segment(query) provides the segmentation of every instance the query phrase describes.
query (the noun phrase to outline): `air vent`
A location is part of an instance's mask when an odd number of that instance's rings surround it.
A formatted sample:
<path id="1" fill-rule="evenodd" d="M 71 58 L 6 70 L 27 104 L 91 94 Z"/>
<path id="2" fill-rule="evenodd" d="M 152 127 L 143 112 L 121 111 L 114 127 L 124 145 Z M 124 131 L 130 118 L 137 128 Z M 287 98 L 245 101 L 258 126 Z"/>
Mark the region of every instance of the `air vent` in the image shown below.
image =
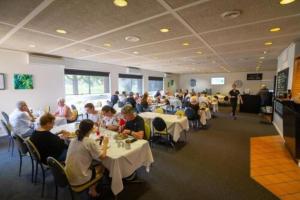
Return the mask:
<path id="1" fill-rule="evenodd" d="M 227 11 L 221 14 L 221 17 L 224 19 L 233 19 L 239 17 L 241 15 L 241 11 L 239 10 L 234 10 L 230 11 Z"/>
<path id="2" fill-rule="evenodd" d="M 126 73 L 129 74 L 141 74 L 141 70 L 139 68 L 135 67 L 127 67 L 126 69 Z"/>

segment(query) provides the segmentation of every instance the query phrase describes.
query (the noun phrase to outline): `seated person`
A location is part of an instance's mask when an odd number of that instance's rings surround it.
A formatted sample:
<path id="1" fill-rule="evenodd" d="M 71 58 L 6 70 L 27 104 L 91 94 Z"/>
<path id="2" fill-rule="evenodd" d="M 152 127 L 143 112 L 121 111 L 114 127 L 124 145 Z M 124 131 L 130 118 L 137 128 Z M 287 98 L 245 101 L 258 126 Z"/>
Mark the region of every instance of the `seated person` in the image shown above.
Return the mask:
<path id="1" fill-rule="evenodd" d="M 127 103 L 126 102 L 127 95 L 125 91 L 123 91 L 122 94 L 119 95 L 119 102 L 123 104 Z"/>
<path id="2" fill-rule="evenodd" d="M 111 106 L 113 107 L 119 100 L 119 91 L 116 91 L 114 95 L 111 96 Z"/>
<path id="3" fill-rule="evenodd" d="M 73 119 L 72 113 L 70 107 L 65 104 L 65 99 L 63 98 L 59 98 L 57 101 L 58 108 L 56 112 L 53 114 L 56 116 L 63 117 L 70 121 L 74 120 Z"/>
<path id="4" fill-rule="evenodd" d="M 29 110 L 27 105 L 25 101 L 18 101 L 16 105 L 17 108 L 10 114 L 9 118 L 12 129 L 14 134 L 18 134 L 25 138 L 31 135 L 34 131 L 34 117 L 30 111 Z"/>
<path id="5" fill-rule="evenodd" d="M 159 96 L 159 99 L 161 95 L 160 90 L 157 90 L 156 94 L 155 92 L 154 98 L 158 98 Z"/>
<path id="6" fill-rule="evenodd" d="M 53 157 L 59 161 L 65 161 L 66 156 L 67 152 L 67 147 L 68 147 L 65 143 L 65 141 L 58 136 L 50 132 L 54 125 L 55 118 L 52 114 L 48 113 L 47 113 L 40 117 L 40 128 L 34 131 L 30 139 L 37 149 L 40 154 L 41 158 L 41 161 L 46 164 L 47 162 L 47 157 Z"/>
<path id="7" fill-rule="evenodd" d="M 205 110 L 200 109 L 200 106 L 196 96 L 192 96 L 190 100 L 190 102 L 188 106 L 189 107 L 191 107 L 195 112 L 196 114 L 197 112 L 197 119 L 200 119 L 200 122 L 203 127 L 206 127 L 206 115 Z"/>
<path id="8" fill-rule="evenodd" d="M 103 117 L 102 116 L 101 126 L 109 130 L 116 131 L 119 129 L 119 124 L 117 118 L 115 117 L 116 111 L 115 109 L 107 105 L 101 108 L 103 109 L 101 110 Z"/>
<path id="9" fill-rule="evenodd" d="M 145 92 L 141 100 L 141 104 L 143 108 L 144 111 L 149 110 L 149 96 L 147 92 Z"/>
<path id="10" fill-rule="evenodd" d="M 128 104 L 132 105 L 133 108 L 137 107 L 136 106 L 136 101 L 135 101 L 133 92 L 130 92 L 129 95 L 126 100 L 126 104 Z"/>
<path id="11" fill-rule="evenodd" d="M 66 170 L 67 176 L 69 181 L 72 186 L 77 186 L 82 185 L 94 179 L 97 175 L 102 173 L 104 169 L 101 165 L 96 166 L 92 168 L 92 161 L 95 160 L 100 161 L 106 157 L 107 149 L 108 142 L 109 142 L 107 137 L 105 137 L 102 143 L 102 149 L 97 141 L 93 139 L 89 138 L 90 133 L 92 133 L 94 125 L 93 121 L 88 119 L 82 120 L 79 125 L 79 129 L 76 132 L 78 137 L 72 140 L 71 140 L 67 154 L 65 170 Z M 89 188 L 89 194 L 93 197 L 99 196 L 96 190 L 97 182 Z"/>
<path id="12" fill-rule="evenodd" d="M 144 119 L 135 113 L 134 109 L 131 105 L 127 104 L 122 109 L 122 111 L 121 111 L 126 121 L 125 125 L 122 129 L 124 130 L 121 130 L 121 134 L 128 135 L 130 135 L 137 139 L 143 139 L 145 134 L 145 130 Z"/>
<path id="13" fill-rule="evenodd" d="M 96 125 L 99 125 L 100 120 L 100 116 L 98 112 L 97 110 L 96 112 L 94 105 L 91 103 L 87 103 L 84 107 L 87 114 L 86 118 L 87 116 L 87 120 L 88 119 L 92 120 Z"/>

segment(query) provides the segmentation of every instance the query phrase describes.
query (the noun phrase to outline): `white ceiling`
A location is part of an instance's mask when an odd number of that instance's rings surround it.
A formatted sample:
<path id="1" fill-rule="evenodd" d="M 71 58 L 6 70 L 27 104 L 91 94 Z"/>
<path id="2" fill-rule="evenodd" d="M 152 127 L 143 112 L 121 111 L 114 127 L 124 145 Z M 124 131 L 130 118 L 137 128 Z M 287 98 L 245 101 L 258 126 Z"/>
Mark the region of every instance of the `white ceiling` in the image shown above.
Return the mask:
<path id="1" fill-rule="evenodd" d="M 121 8 L 114 5 L 112 0 L 0 0 L 0 48 L 12 49 L 30 52 L 41 53 L 114 64 L 125 66 L 131 66 L 158 71 L 176 73 L 186 73 L 191 72 L 200 73 L 248 71 L 254 71 L 258 65 L 260 70 L 276 70 L 276 59 L 280 52 L 292 42 L 300 37 L 300 1 L 298 0 L 291 4 L 283 6 L 279 4 L 279 0 L 142 0 L 128 0 L 128 6 Z M 220 15 L 229 10 L 238 10 L 242 13 L 237 19 L 223 19 Z M 136 36 L 141 39 L 137 42 L 129 42 L 124 40 L 125 36 Z M 281 32 L 272 33 L 268 30 L 273 27 L 281 27 Z M 66 30 L 68 34 L 60 34 L 56 32 L 57 28 Z M 160 29 L 166 27 L 171 30 L 167 33 L 160 33 Z M 267 41 L 272 41 L 273 45 L 269 46 L 263 45 Z M 184 42 L 189 42 L 189 46 L 182 46 Z M 108 42 L 110 47 L 104 46 Z M 265 59 L 259 59 L 262 55 Z M 196 53 L 201 50 L 202 54 Z M 267 54 L 262 53 L 267 50 Z"/>

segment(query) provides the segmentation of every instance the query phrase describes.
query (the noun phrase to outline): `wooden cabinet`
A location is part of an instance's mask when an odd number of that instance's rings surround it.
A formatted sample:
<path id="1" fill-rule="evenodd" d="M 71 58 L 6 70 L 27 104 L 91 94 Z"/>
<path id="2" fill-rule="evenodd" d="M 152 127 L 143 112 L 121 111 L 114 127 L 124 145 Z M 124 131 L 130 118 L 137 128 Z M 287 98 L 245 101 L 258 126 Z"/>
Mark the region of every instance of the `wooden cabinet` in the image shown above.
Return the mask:
<path id="1" fill-rule="evenodd" d="M 300 93 L 300 58 L 297 58 L 295 61 L 294 70 L 292 89 L 292 96 L 298 96 Z"/>

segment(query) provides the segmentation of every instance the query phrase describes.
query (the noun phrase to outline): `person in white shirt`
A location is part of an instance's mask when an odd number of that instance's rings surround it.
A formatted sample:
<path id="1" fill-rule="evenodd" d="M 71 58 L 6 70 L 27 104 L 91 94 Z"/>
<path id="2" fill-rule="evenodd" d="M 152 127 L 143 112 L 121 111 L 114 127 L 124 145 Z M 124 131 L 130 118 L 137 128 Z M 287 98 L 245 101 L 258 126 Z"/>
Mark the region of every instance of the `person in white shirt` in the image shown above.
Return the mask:
<path id="1" fill-rule="evenodd" d="M 65 168 L 68 180 L 72 186 L 77 186 L 82 185 L 92 180 L 100 174 L 103 173 L 104 168 L 101 164 L 93 167 L 91 166 L 93 160 L 101 161 L 106 157 L 109 139 L 105 137 L 102 143 L 102 149 L 95 139 L 89 138 L 90 133 L 92 133 L 94 125 L 94 122 L 88 119 L 84 120 L 79 123 L 79 128 L 76 132 L 77 134 L 77 138 L 73 139 L 70 144 L 68 149 Z M 96 190 L 97 184 L 90 186 L 89 193 L 92 197 L 96 197 L 100 195 Z"/>
<path id="2" fill-rule="evenodd" d="M 119 124 L 117 118 L 115 117 L 116 111 L 115 109 L 107 105 L 101 108 L 103 109 L 101 110 L 103 117 L 102 116 L 101 126 L 109 130 L 116 131 L 119 129 Z"/>
<path id="3" fill-rule="evenodd" d="M 31 136 L 34 131 L 34 117 L 32 114 L 29 110 L 27 105 L 25 101 L 18 101 L 16 105 L 17 108 L 11 113 L 9 117 L 10 123 L 13 129 L 13 133 L 16 134 L 22 135 L 22 137 L 26 137 Z"/>
<path id="4" fill-rule="evenodd" d="M 97 110 L 95 110 L 95 108 L 93 104 L 91 103 L 86 103 L 84 107 L 86 112 L 87 118 L 88 119 L 92 120 L 96 125 L 99 125 L 100 120 L 100 116 Z"/>
<path id="5" fill-rule="evenodd" d="M 65 104 L 65 99 L 63 98 L 59 98 L 57 101 L 57 103 L 58 107 L 56 112 L 54 114 L 57 118 L 57 116 L 66 118 L 67 120 L 72 121 L 73 119 L 72 113 L 70 107 Z"/>

